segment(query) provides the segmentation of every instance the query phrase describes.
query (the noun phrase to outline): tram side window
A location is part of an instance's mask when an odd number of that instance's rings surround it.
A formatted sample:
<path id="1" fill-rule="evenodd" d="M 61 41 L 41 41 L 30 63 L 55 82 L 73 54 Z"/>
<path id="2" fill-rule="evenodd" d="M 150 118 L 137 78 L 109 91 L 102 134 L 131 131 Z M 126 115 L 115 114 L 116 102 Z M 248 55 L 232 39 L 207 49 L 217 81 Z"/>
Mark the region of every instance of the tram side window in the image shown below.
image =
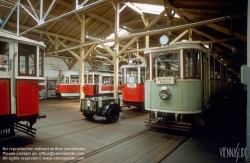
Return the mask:
<path id="1" fill-rule="evenodd" d="M 48 84 L 47 88 L 50 90 L 54 90 L 55 89 L 55 85 L 56 85 L 55 81 L 51 80 L 48 80 Z"/>
<path id="2" fill-rule="evenodd" d="M 141 73 L 140 71 L 141 75 L 141 83 L 144 83 L 145 81 L 145 68 L 143 66 L 141 69 Z"/>
<path id="3" fill-rule="evenodd" d="M 210 79 L 213 80 L 214 80 L 214 59 L 211 55 L 210 57 Z"/>
<path id="4" fill-rule="evenodd" d="M 198 50 L 196 49 L 185 49 L 184 52 L 184 57 L 185 67 L 184 72 L 186 80 L 187 79 L 200 79 L 201 70 L 200 65 L 200 55 Z"/>
<path id="5" fill-rule="evenodd" d="M 91 83 L 92 85 L 93 81 L 93 76 L 92 75 L 88 75 L 88 83 Z"/>
<path id="6" fill-rule="evenodd" d="M 44 77 L 44 50 L 40 48 L 39 51 L 39 77 Z"/>
<path id="7" fill-rule="evenodd" d="M 1 59 L 0 71 L 8 72 L 9 70 L 9 43 L 2 41 L 0 41 L 0 61 Z"/>
<path id="8" fill-rule="evenodd" d="M 215 80 L 220 80 L 220 62 L 216 60 L 215 59 L 215 63 L 214 76 Z"/>
<path id="9" fill-rule="evenodd" d="M 95 73 L 94 78 L 94 82 L 95 80 L 94 84 L 99 84 L 99 75 L 96 75 Z"/>
<path id="10" fill-rule="evenodd" d="M 180 77 L 179 70 L 179 53 L 173 52 L 167 52 L 155 56 L 154 58 L 155 64 L 153 66 L 153 78 L 158 77 L 173 77 L 178 78 Z"/>
<path id="11" fill-rule="evenodd" d="M 65 76 L 63 81 L 64 81 L 65 84 L 69 84 L 69 77 L 67 76 Z"/>
<path id="12" fill-rule="evenodd" d="M 36 46 L 21 44 L 20 42 L 18 46 L 19 51 L 18 60 L 18 67 L 19 67 L 18 71 L 18 75 L 23 76 L 36 76 Z"/>
<path id="13" fill-rule="evenodd" d="M 146 72 L 145 71 L 146 79 L 146 80 L 150 80 L 150 68 L 151 70 L 150 57 L 149 59 L 150 55 L 151 54 L 145 54 L 146 60 L 147 65 L 145 70 Z"/>
<path id="14" fill-rule="evenodd" d="M 227 75 L 226 77 L 227 71 L 226 67 L 222 65 L 222 81 L 227 81 Z"/>
<path id="15" fill-rule="evenodd" d="M 77 75 L 71 75 L 71 79 L 70 83 L 75 84 L 75 83 L 79 83 L 79 76 Z"/>
<path id="16" fill-rule="evenodd" d="M 84 75 L 84 82 L 86 85 L 87 81 L 87 75 Z"/>
<path id="17" fill-rule="evenodd" d="M 122 85 L 122 77 L 118 77 L 118 85 Z"/>
<path id="18" fill-rule="evenodd" d="M 107 77 L 103 76 L 102 79 L 103 86 L 104 85 L 111 85 L 110 80 L 111 82 L 110 77 Z"/>

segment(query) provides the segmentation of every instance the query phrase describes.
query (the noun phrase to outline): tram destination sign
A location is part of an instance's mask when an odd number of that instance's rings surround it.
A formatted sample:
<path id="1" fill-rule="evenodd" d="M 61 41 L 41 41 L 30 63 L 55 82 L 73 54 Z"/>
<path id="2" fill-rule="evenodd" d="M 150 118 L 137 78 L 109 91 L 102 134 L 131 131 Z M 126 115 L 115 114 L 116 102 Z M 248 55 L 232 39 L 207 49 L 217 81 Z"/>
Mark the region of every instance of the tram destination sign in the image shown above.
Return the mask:
<path id="1" fill-rule="evenodd" d="M 156 80 L 156 84 L 174 84 L 174 77 L 157 77 Z"/>

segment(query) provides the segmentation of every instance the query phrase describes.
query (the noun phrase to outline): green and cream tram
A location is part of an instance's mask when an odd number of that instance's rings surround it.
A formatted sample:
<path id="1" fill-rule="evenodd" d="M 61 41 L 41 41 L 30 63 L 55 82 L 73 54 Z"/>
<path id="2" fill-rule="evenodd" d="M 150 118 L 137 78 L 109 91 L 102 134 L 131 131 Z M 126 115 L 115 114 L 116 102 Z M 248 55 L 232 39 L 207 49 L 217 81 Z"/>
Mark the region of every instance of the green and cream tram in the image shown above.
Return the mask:
<path id="1" fill-rule="evenodd" d="M 228 88 L 227 81 L 227 69 L 212 53 L 199 42 L 190 41 L 188 42 L 180 42 L 170 45 L 154 48 L 147 49 L 144 53 L 147 59 L 147 70 L 145 84 L 145 109 L 151 111 L 149 119 L 150 124 L 154 119 L 157 125 L 170 121 L 174 123 L 181 123 L 186 121 L 184 119 L 186 115 L 192 115 L 196 121 L 196 124 L 201 124 L 204 122 L 199 117 L 203 110 L 213 103 L 222 98 L 224 98 Z"/>

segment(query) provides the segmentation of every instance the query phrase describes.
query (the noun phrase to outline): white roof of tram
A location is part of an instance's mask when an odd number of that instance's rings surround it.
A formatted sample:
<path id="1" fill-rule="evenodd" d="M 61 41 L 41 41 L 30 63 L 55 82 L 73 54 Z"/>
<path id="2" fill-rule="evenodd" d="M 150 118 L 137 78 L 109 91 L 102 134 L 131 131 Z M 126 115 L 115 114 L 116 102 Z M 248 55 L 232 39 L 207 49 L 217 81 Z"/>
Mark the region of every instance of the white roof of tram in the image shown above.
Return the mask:
<path id="1" fill-rule="evenodd" d="M 45 42 L 40 42 L 30 39 L 20 36 L 17 35 L 8 31 L 4 30 L 0 30 L 0 37 L 6 38 L 19 41 L 20 42 L 24 42 L 33 44 L 38 45 L 44 47 L 46 47 L 44 43 Z"/>

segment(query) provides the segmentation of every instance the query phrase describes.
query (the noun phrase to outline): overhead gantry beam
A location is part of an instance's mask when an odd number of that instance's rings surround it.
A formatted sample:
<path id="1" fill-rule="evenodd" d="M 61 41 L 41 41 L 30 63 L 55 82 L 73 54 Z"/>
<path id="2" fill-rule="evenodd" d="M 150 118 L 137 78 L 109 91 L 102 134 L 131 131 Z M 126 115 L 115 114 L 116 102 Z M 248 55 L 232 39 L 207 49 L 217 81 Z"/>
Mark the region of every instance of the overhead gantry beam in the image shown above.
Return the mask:
<path id="1" fill-rule="evenodd" d="M 202 26 L 213 23 L 223 21 L 231 18 L 228 16 L 226 17 L 222 17 L 214 19 L 206 20 L 207 21 L 202 21 L 194 23 L 191 23 L 183 25 L 176 26 L 170 27 L 154 30 L 148 30 L 140 32 L 127 35 L 120 36 L 119 35 L 118 40 L 122 40 L 127 39 L 125 40 L 136 37 L 140 37 L 148 35 L 153 35 L 167 32 L 168 31 L 174 31 L 181 30 L 189 28 L 193 28 Z M 46 54 L 50 54 L 57 53 L 65 51 L 70 50 L 77 48 L 89 46 L 95 44 L 101 44 L 98 42 L 89 42 L 87 43 L 81 44 L 63 49 L 56 51 L 54 51 L 46 53 Z M 114 39 L 105 39 L 107 40 L 103 40 L 103 43 L 108 42 L 112 42 L 116 40 Z M 136 40 L 137 39 L 133 40 L 136 41 Z M 150 23 L 149 26 L 151 23 L 150 21 Z"/>

